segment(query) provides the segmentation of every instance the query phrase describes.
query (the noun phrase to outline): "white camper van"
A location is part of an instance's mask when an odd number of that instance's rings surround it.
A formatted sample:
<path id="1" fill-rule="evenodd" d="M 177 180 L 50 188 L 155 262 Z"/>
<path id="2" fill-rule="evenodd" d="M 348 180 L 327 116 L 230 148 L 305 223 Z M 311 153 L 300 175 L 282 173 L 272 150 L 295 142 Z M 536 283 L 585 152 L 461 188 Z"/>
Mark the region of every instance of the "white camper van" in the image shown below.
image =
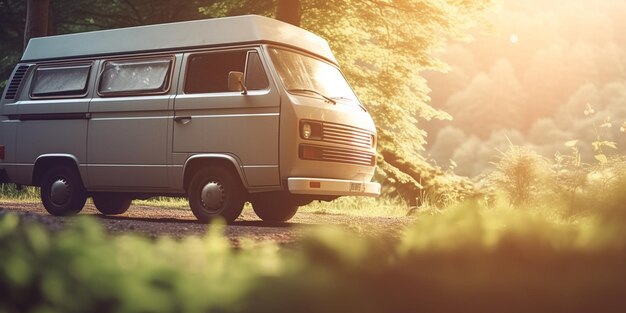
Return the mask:
<path id="1" fill-rule="evenodd" d="M 230 222 L 239 216 L 245 202 L 249 201 L 260 218 L 267 221 L 286 221 L 296 213 L 298 207 L 315 200 L 331 200 L 344 195 L 375 196 L 380 194 L 380 184 L 371 181 L 375 168 L 376 129 L 371 118 L 346 81 L 326 41 L 310 32 L 282 22 L 259 16 L 240 16 L 64 35 L 32 39 L 12 74 L 0 102 L 0 182 L 39 186 L 44 207 L 52 215 L 68 215 L 80 212 L 89 196 L 102 214 L 121 214 L 129 208 L 131 200 L 156 196 L 186 196 L 194 215 L 203 223 L 219 215 Z"/>

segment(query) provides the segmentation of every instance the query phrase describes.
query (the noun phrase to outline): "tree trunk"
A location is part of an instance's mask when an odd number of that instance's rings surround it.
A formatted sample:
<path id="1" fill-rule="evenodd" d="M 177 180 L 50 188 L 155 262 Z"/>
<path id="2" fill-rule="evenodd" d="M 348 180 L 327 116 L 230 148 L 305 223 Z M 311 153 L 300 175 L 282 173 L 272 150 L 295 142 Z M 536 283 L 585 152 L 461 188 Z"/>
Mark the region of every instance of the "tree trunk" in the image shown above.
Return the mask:
<path id="1" fill-rule="evenodd" d="M 300 26 L 301 18 L 301 4 L 300 0 L 278 0 L 276 14 L 277 19 L 291 24 L 296 26 Z"/>
<path id="2" fill-rule="evenodd" d="M 25 29 L 24 38 L 24 50 L 28 43 L 31 38 L 47 36 L 48 34 L 49 0 L 27 0 L 27 12 Z"/>

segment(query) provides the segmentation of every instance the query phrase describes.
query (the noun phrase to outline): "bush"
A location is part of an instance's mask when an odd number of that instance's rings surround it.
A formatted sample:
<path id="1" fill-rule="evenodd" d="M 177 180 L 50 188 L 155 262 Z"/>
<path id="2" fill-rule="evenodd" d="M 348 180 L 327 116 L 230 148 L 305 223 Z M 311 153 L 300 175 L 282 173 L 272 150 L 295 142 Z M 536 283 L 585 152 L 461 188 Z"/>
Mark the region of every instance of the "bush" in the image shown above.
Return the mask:
<path id="1" fill-rule="evenodd" d="M 551 174 L 549 161 L 532 150 L 526 147 L 510 145 L 510 150 L 501 154 L 499 161 L 495 164 L 496 168 L 494 172 L 487 177 L 488 183 L 494 185 L 495 189 L 503 191 L 508 197 L 511 204 L 515 206 L 527 205 L 543 191 L 548 189 Z"/>
<path id="2" fill-rule="evenodd" d="M 36 224 L 22 225 L 16 216 L 7 214 L 0 219 L 0 311 L 7 312 L 205 312 L 451 312 L 455 311 L 472 312 L 616 312 L 625 310 L 626 269 L 626 220 L 611 217 L 617 208 L 597 212 L 593 215 L 566 220 L 545 210 L 512 210 L 505 206 L 483 207 L 479 201 L 470 201 L 430 216 L 421 216 L 400 241 L 387 238 L 365 239 L 334 229 L 319 229 L 293 249 L 282 249 L 272 244 L 245 244 L 240 248 L 233 248 L 221 234 L 222 226 L 211 225 L 205 238 L 190 237 L 177 241 L 167 238 L 152 240 L 131 235 L 107 236 L 95 221 L 84 218 L 73 219 L 72 226 L 58 233 L 50 233 Z"/>

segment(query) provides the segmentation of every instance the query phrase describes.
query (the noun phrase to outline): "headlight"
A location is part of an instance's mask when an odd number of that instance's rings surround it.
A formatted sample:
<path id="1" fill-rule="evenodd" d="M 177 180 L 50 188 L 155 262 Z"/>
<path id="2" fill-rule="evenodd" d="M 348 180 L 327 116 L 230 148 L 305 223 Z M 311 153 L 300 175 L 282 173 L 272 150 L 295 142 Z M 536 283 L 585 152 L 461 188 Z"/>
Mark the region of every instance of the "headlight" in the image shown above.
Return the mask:
<path id="1" fill-rule="evenodd" d="M 305 122 L 305 123 L 302 124 L 302 134 L 303 138 L 308 139 L 311 137 L 312 132 L 312 128 L 310 124 Z"/>
<path id="2" fill-rule="evenodd" d="M 300 121 L 300 137 L 304 139 L 311 140 L 321 140 L 322 138 L 323 128 L 322 123 L 313 121 Z"/>

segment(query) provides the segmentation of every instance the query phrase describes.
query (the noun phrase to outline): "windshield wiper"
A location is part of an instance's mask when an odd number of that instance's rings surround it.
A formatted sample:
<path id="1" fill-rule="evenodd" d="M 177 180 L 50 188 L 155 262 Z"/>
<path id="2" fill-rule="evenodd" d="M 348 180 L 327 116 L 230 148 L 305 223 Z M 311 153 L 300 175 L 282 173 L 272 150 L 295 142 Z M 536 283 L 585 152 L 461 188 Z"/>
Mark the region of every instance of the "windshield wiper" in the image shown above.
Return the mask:
<path id="1" fill-rule="evenodd" d="M 322 97 L 329 102 L 330 102 L 335 105 L 337 103 L 336 100 L 333 99 L 315 90 L 311 89 L 289 89 L 286 91 L 291 92 L 307 92 L 314 93 Z"/>
<path id="2" fill-rule="evenodd" d="M 337 96 L 335 97 L 331 97 L 332 99 L 339 100 L 347 100 L 352 101 L 353 99 L 341 96 Z"/>
<path id="3" fill-rule="evenodd" d="M 355 101 L 351 98 L 343 97 L 344 96 L 339 96 L 337 97 L 332 97 L 332 99 L 341 100 L 348 100 L 352 102 L 354 102 Z M 365 112 L 367 112 L 367 109 L 357 101 L 357 105 Z"/>

